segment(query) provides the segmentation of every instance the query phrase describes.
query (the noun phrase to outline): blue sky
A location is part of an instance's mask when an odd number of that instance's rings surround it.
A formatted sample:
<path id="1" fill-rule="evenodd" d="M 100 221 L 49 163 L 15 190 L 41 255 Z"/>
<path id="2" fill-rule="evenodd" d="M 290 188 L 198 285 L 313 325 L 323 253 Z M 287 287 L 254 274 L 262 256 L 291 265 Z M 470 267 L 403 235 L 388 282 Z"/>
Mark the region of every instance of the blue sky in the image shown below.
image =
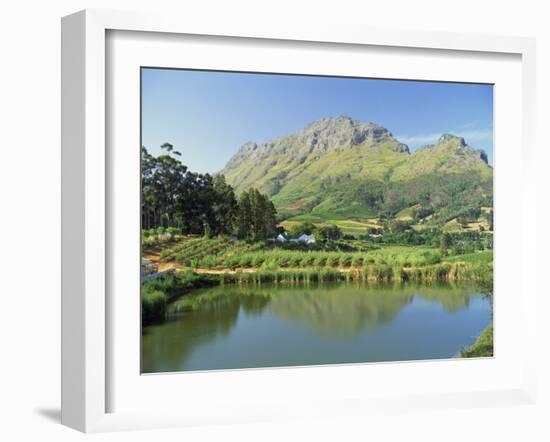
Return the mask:
<path id="1" fill-rule="evenodd" d="M 142 70 L 142 142 L 152 154 L 158 154 L 162 143 L 169 142 L 182 153 L 182 160 L 193 172 L 212 173 L 222 169 L 231 156 L 246 142 L 251 141 L 261 144 L 275 137 L 298 131 L 308 123 L 319 118 L 346 115 L 358 120 L 374 122 L 388 128 L 395 137 L 413 150 L 423 145 L 433 143 L 443 133 L 451 133 L 463 137 L 471 147 L 484 149 L 493 164 L 493 88 L 489 85 L 366 79 L 194 71 L 146 68 Z"/>

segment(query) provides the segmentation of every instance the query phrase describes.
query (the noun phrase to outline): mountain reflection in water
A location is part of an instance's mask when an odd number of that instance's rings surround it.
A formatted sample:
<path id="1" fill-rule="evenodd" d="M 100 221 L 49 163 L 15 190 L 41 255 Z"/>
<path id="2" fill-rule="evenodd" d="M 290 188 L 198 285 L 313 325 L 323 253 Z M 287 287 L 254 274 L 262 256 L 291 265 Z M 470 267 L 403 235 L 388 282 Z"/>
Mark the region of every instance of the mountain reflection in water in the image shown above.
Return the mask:
<path id="1" fill-rule="evenodd" d="M 481 290 L 471 285 L 436 284 L 432 285 L 365 285 L 337 283 L 331 284 L 286 286 L 282 285 L 240 286 L 230 285 L 201 290 L 180 298 L 169 306 L 168 320 L 163 324 L 144 327 L 142 339 L 142 371 L 146 373 L 171 371 L 356 362 L 363 362 L 450 357 L 463 346 L 471 344 L 472 340 L 490 321 L 490 301 L 481 295 Z M 468 308 L 475 299 L 475 309 Z"/>

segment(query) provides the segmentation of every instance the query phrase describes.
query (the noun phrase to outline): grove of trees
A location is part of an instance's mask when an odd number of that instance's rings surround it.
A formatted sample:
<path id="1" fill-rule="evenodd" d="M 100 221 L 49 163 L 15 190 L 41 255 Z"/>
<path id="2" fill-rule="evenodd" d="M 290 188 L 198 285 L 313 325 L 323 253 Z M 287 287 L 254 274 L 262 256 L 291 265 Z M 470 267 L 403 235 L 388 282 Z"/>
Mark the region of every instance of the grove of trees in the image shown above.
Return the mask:
<path id="1" fill-rule="evenodd" d="M 288 232 L 291 237 L 298 237 L 304 234 L 309 235 L 313 234 L 320 239 L 325 240 L 340 240 L 343 236 L 342 230 L 338 226 L 334 225 L 316 226 L 313 223 L 306 221 L 291 226 Z"/>
<path id="2" fill-rule="evenodd" d="M 268 238 L 274 235 L 277 227 L 276 214 L 276 210 L 269 198 L 255 189 L 251 189 L 242 193 L 239 199 L 236 219 L 237 235 L 240 238 L 254 241 Z"/>
<path id="3" fill-rule="evenodd" d="M 142 199 L 141 197 L 142 229 L 162 227 L 176 227 L 186 234 L 198 234 L 208 236 L 222 234 L 235 234 L 244 239 L 258 240 L 267 238 L 276 231 L 275 208 L 269 199 L 255 189 L 244 192 L 238 200 L 231 185 L 227 184 L 223 175 L 202 174 L 191 172 L 180 160 L 181 153 L 175 150 L 170 143 L 164 143 L 161 147 L 163 153 L 158 156 L 150 155 L 146 148 L 142 146 L 141 177 Z"/>

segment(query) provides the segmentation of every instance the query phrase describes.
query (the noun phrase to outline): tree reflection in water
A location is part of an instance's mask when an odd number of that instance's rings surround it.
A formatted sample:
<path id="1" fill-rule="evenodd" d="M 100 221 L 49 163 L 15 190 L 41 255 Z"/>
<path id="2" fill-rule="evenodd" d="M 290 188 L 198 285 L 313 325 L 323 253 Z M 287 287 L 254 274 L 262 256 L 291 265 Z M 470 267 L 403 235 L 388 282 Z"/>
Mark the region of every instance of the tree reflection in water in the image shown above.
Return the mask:
<path id="1" fill-rule="evenodd" d="M 280 285 L 240 286 L 222 286 L 198 291 L 180 298 L 170 305 L 167 323 L 144 327 L 142 339 L 142 372 L 178 371 L 185 367 L 187 359 L 193 350 L 229 335 L 242 314 L 243 320 L 268 314 L 276 318 L 306 327 L 321 335 L 337 337 L 352 337 L 366 331 L 375 329 L 394 320 L 399 313 L 417 297 L 425 301 L 438 304 L 450 314 L 468 307 L 471 297 L 480 293 L 475 287 L 466 285 L 435 284 L 418 286 L 406 284 L 387 285 L 364 285 L 337 283 L 333 284 L 284 286 Z"/>

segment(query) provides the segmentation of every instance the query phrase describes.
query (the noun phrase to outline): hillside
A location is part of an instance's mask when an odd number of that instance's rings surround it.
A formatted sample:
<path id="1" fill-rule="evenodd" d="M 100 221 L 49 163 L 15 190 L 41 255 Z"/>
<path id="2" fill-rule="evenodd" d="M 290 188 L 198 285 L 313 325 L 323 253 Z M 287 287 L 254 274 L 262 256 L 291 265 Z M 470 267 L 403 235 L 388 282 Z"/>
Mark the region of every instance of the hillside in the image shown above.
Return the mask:
<path id="1" fill-rule="evenodd" d="M 459 216 L 479 211 L 482 206 L 492 207 L 492 169 L 487 163 L 485 154 L 467 145 L 464 139 L 448 134 L 443 134 L 435 145 L 425 146 L 411 153 L 406 145 L 400 142 L 385 128 L 377 124 L 361 122 L 342 116 L 315 121 L 297 133 L 284 136 L 263 144 L 247 143 L 233 156 L 221 172 L 238 193 L 253 186 L 269 195 L 282 216 L 322 221 L 329 219 L 363 219 L 382 215 L 391 217 L 408 208 L 416 218 L 427 223 L 441 225 Z"/>

